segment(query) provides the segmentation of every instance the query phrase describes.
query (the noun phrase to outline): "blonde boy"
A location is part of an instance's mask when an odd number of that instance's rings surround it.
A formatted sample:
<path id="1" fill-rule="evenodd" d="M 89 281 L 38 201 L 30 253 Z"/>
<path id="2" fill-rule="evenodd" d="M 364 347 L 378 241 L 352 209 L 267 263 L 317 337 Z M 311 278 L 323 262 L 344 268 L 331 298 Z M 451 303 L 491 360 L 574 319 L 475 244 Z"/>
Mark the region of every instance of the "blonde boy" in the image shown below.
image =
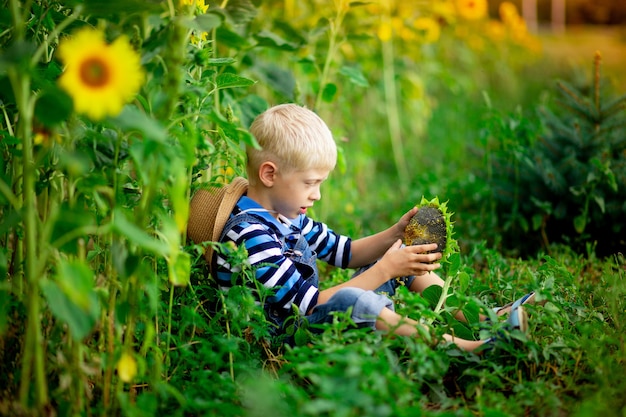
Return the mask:
<path id="1" fill-rule="evenodd" d="M 440 253 L 427 253 L 437 248 L 435 244 L 402 246 L 403 230 L 417 210 L 412 208 L 392 226 L 376 234 L 355 240 L 336 233 L 326 225 L 307 216 L 307 212 L 321 197 L 320 187 L 335 167 L 337 155 L 334 139 L 327 125 L 313 111 L 295 104 L 283 104 L 272 107 L 257 117 L 249 129 L 260 145 L 260 149 L 248 147 L 247 175 L 249 183 L 246 195 L 240 195 L 218 240 L 246 246 L 249 264 L 254 268 L 256 282 L 275 291 L 265 300 L 264 308 L 269 319 L 275 324 L 278 331 L 295 306 L 302 316 L 312 324 L 332 321 L 333 312 L 350 312 L 355 325 L 417 338 L 419 323 L 414 320 L 397 314 L 389 297 L 395 293 L 398 277 L 402 277 L 410 290 L 420 293 L 430 285 L 442 285 L 442 280 L 433 272 L 439 268 Z M 348 281 L 321 291 L 316 263 L 317 259 L 342 268 L 359 268 L 371 265 Z M 233 285 L 232 278 L 239 270 L 238 265 L 230 265 L 225 255 L 215 253 L 212 258 L 215 276 L 220 286 L 227 288 Z M 527 326 L 522 304 L 534 298 L 532 293 L 501 311 L 509 313 L 509 325 L 525 331 Z M 466 340 L 444 334 L 444 339 L 470 351 L 482 346 L 486 341 Z"/>

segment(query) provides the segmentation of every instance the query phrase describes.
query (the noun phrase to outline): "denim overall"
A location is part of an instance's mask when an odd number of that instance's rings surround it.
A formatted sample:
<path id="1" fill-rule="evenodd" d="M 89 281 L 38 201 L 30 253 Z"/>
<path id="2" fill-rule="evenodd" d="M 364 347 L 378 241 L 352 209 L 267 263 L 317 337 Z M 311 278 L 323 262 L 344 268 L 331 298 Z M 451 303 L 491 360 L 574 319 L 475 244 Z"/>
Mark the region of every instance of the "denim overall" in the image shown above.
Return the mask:
<path id="1" fill-rule="evenodd" d="M 310 284 L 318 288 L 319 286 L 319 274 L 316 263 L 317 255 L 310 247 L 304 236 L 298 231 L 293 230 L 293 234 L 280 237 L 283 255 L 291 260 L 304 279 Z M 269 304 L 263 305 L 268 320 L 275 325 L 276 332 L 280 332 L 287 317 L 293 314 L 292 310 L 279 309 Z M 225 235 L 235 226 L 241 223 L 263 223 L 259 218 L 246 212 L 242 212 L 230 218 L 227 222 L 220 237 L 220 242 L 224 239 Z"/>

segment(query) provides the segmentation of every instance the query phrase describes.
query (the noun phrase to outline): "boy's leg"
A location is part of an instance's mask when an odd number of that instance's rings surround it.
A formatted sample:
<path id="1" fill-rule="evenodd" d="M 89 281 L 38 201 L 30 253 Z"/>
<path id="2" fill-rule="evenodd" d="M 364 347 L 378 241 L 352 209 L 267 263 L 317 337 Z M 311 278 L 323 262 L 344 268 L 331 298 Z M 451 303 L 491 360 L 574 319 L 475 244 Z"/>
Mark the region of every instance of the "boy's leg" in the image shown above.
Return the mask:
<path id="1" fill-rule="evenodd" d="M 437 285 L 443 287 L 445 281 L 440 277 L 433 271 L 430 271 L 424 274 L 415 276 L 409 287 L 410 290 L 421 294 L 425 289 L 433 285 Z"/>
<path id="2" fill-rule="evenodd" d="M 333 319 L 333 312 L 343 312 L 351 310 L 351 318 L 358 327 L 370 327 L 377 330 L 392 331 L 399 336 L 418 336 L 417 326 L 423 326 L 414 320 L 401 316 L 394 311 L 392 301 L 383 295 L 357 288 L 345 288 L 340 290 L 329 299 L 327 303 L 319 305 L 306 318 L 310 324 L 330 323 Z M 454 343 L 461 348 L 470 351 L 474 350 L 485 343 L 485 341 L 473 341 L 457 338 L 450 335 L 444 335 L 445 341 Z"/>
<path id="3" fill-rule="evenodd" d="M 380 330 L 391 331 L 400 336 L 416 336 L 419 334 L 416 327 L 423 325 L 411 319 L 401 316 L 392 310 L 385 308 L 381 312 L 376 323 L 376 328 Z M 445 341 L 454 343 L 460 348 L 468 351 L 472 351 L 481 346 L 486 342 L 485 340 L 473 341 L 454 337 L 448 334 L 443 335 Z"/>
<path id="4" fill-rule="evenodd" d="M 337 291 L 326 303 L 316 306 L 311 313 L 305 317 L 310 324 L 315 324 L 332 323 L 334 315 L 331 313 L 351 311 L 351 318 L 357 327 L 369 327 L 375 330 L 377 318 L 381 310 L 386 309 L 393 309 L 393 302 L 387 296 L 358 288 L 348 287 Z"/>
<path id="5" fill-rule="evenodd" d="M 410 290 L 421 294 L 428 286 L 437 285 L 443 287 L 445 281 L 434 272 L 430 271 L 422 275 L 416 276 L 409 287 Z M 510 313 L 513 303 L 512 302 L 504 306 L 494 309 L 497 316 L 501 316 Z M 534 304 L 534 293 L 527 294 L 520 299 L 522 304 Z M 463 322 L 467 322 L 467 320 L 461 311 L 457 311 L 454 315 L 456 319 Z M 485 321 L 488 317 L 483 314 L 479 315 L 479 321 Z"/>

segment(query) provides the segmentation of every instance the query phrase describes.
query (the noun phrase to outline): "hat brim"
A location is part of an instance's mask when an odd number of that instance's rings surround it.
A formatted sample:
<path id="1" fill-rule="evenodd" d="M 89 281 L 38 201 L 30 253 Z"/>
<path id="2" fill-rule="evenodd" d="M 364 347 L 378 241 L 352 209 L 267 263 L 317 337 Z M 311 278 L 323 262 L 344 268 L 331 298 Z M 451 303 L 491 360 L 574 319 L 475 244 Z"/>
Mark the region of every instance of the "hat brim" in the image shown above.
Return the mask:
<path id="1" fill-rule="evenodd" d="M 196 192 L 191 200 L 187 232 L 188 236 L 194 243 L 199 244 L 209 241 L 214 242 L 218 242 L 224 227 L 238 200 L 246 193 L 248 186 L 248 181 L 242 177 L 237 177 L 229 184 L 220 188 L 200 189 Z M 207 245 L 205 252 L 205 258 L 210 266 L 213 254 L 213 249 L 211 245 Z"/>

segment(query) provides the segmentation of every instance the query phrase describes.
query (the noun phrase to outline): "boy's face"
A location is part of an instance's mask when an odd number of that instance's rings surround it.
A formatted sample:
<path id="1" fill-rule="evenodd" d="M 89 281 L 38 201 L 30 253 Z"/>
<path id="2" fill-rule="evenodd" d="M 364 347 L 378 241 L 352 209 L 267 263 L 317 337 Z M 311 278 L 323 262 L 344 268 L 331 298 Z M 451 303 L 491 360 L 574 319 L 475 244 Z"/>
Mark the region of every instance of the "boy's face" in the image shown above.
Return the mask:
<path id="1" fill-rule="evenodd" d="M 272 209 L 286 217 L 291 219 L 296 217 L 301 214 L 306 214 L 307 209 L 313 206 L 313 204 L 321 198 L 320 187 L 323 182 L 328 178 L 330 171 L 326 169 L 311 169 L 304 171 L 291 171 L 277 174 L 271 192 L 271 199 Z"/>

